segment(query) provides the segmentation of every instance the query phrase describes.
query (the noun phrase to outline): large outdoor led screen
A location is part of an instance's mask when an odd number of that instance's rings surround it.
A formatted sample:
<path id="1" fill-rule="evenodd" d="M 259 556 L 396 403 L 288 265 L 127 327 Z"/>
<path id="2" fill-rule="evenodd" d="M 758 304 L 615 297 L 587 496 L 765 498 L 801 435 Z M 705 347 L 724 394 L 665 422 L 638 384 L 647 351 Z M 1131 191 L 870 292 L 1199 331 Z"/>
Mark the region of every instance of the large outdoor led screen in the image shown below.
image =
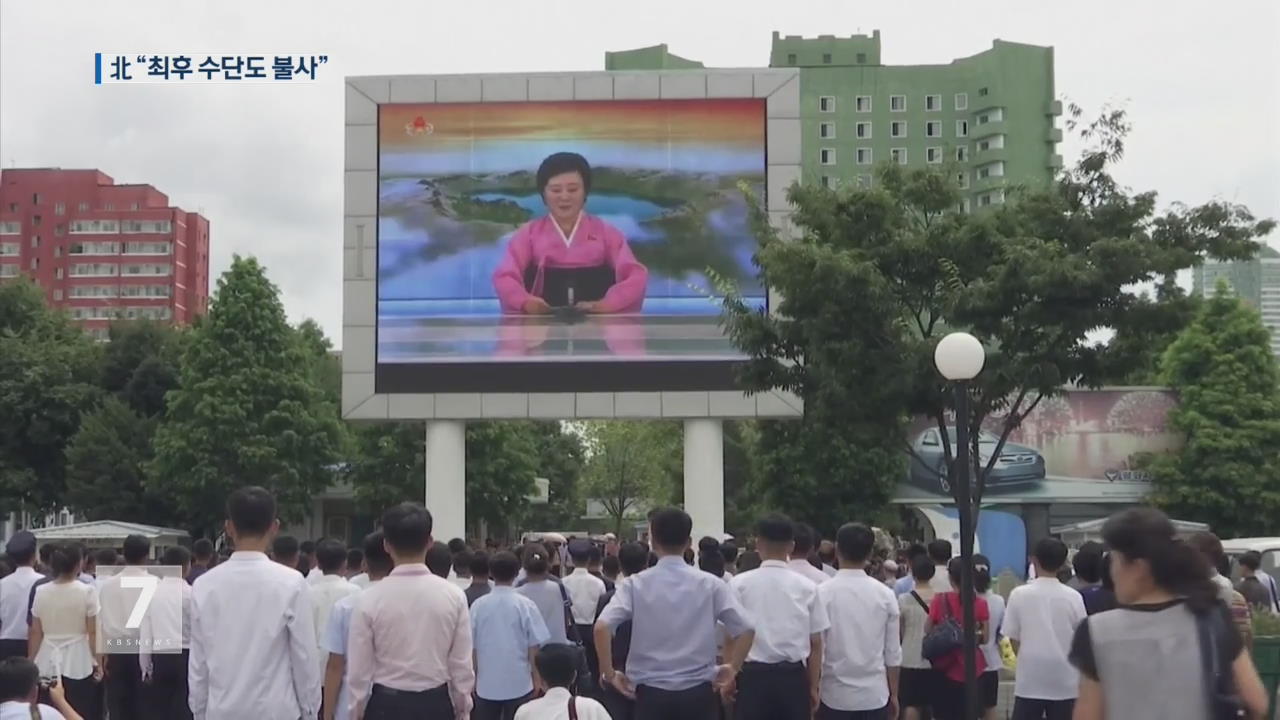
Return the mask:
<path id="1" fill-rule="evenodd" d="M 751 260 L 756 248 L 743 187 L 763 201 L 766 162 L 765 99 L 674 100 L 384 104 L 379 107 L 377 365 L 377 392 L 519 392 L 731 389 L 733 363 L 742 359 L 719 325 L 720 310 L 710 272 L 732 281 L 748 301 L 763 310 L 767 298 Z"/>

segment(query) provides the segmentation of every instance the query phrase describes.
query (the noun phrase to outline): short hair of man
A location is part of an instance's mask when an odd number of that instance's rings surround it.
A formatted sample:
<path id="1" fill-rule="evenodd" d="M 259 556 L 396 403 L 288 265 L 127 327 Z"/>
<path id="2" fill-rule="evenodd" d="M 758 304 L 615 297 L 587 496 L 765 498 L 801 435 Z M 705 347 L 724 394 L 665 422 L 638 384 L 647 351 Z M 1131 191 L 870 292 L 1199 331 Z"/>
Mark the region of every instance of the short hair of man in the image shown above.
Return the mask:
<path id="1" fill-rule="evenodd" d="M 468 567 L 470 573 L 473 577 L 487 577 L 490 571 L 489 566 L 490 559 L 488 553 L 484 551 L 477 551 L 472 554 Z"/>
<path id="2" fill-rule="evenodd" d="M 161 556 L 161 564 L 167 566 L 185 566 L 191 561 L 191 554 L 186 548 L 179 546 L 174 546 L 166 549 Z"/>
<path id="3" fill-rule="evenodd" d="M 918 543 L 913 543 L 907 548 L 906 555 L 909 561 L 917 557 L 928 557 L 928 551 L 925 545 Z"/>
<path id="4" fill-rule="evenodd" d="M 117 554 L 115 550 L 110 548 L 99 549 L 94 555 L 98 566 L 115 566 L 117 559 Z"/>
<path id="5" fill-rule="evenodd" d="M 35 663 L 23 657 L 10 657 L 0 662 L 0 702 L 26 702 L 28 698 L 37 687 L 39 680 L 39 669 Z"/>
<path id="6" fill-rule="evenodd" d="M 738 556 L 739 550 L 734 540 L 730 539 L 720 543 L 720 551 L 725 560 L 727 566 L 734 564 Z"/>
<path id="7" fill-rule="evenodd" d="M 386 510 L 380 520 L 387 541 L 398 554 L 419 554 L 425 551 L 431 540 L 433 521 L 430 512 L 421 504 L 410 502 L 403 502 Z M 448 546 L 441 546 L 445 552 L 449 552 Z"/>
<path id="8" fill-rule="evenodd" d="M 796 523 L 794 531 L 794 540 L 795 546 L 792 554 L 796 557 L 807 557 L 813 549 L 816 541 L 816 533 L 812 527 L 805 523 Z"/>
<path id="9" fill-rule="evenodd" d="M 448 541 L 447 546 L 451 554 L 457 554 L 467 549 L 466 542 L 460 538 L 453 538 Z"/>
<path id="10" fill-rule="evenodd" d="M 540 649 L 535 657 L 535 664 L 539 674 L 549 687 L 569 687 L 575 679 L 577 668 L 577 652 L 575 647 L 565 644 L 547 644 Z"/>
<path id="11" fill-rule="evenodd" d="M 272 551 L 273 555 L 278 562 L 288 561 L 296 559 L 299 553 L 299 542 L 296 537 L 289 535 L 280 535 L 275 538 L 272 545 Z"/>
<path id="12" fill-rule="evenodd" d="M 299 552 L 303 555 L 309 556 L 313 554 L 317 551 L 317 543 L 311 540 L 301 541 Z"/>
<path id="13" fill-rule="evenodd" d="M 452 567 L 453 557 L 446 545 L 434 544 L 426 551 L 425 562 L 430 572 L 439 577 L 447 579 Z"/>
<path id="14" fill-rule="evenodd" d="M 317 564 L 324 574 L 332 574 L 340 571 L 347 559 L 347 550 L 343 543 L 335 539 L 325 539 L 320 542 L 315 549 Z"/>
<path id="15" fill-rule="evenodd" d="M 926 554 L 917 556 L 912 560 L 911 571 L 912 576 L 918 583 L 927 583 L 932 580 L 937 571 L 937 567 L 929 556 Z"/>
<path id="16" fill-rule="evenodd" d="M 1047 537 L 1037 541 L 1033 554 L 1039 567 L 1048 573 L 1057 573 L 1065 564 L 1068 552 L 1066 545 L 1060 539 Z"/>
<path id="17" fill-rule="evenodd" d="M 394 567 L 394 560 L 385 548 L 385 534 L 379 530 L 366 535 L 363 541 L 364 562 L 370 574 L 381 576 L 389 574 Z"/>
<path id="18" fill-rule="evenodd" d="M 603 560 L 603 554 L 599 546 L 593 543 L 590 547 L 587 556 L 587 562 L 589 566 L 597 566 L 601 564 Z"/>
<path id="19" fill-rule="evenodd" d="M 195 559 L 201 562 L 206 562 L 211 559 L 215 551 L 212 541 L 206 538 L 200 538 L 193 543 L 192 548 L 192 553 Z"/>
<path id="20" fill-rule="evenodd" d="M 131 534 L 124 539 L 123 546 L 123 552 L 126 564 L 141 564 L 148 558 L 151 548 L 151 543 L 149 539 L 139 534 Z"/>
<path id="21" fill-rule="evenodd" d="M 241 535 L 252 537 L 261 537 L 269 531 L 276 518 L 277 508 L 275 499 L 268 490 L 259 486 L 247 486 L 232 492 L 228 499 L 226 509 L 227 515 L 236 531 Z"/>
<path id="22" fill-rule="evenodd" d="M 762 540 L 771 544 L 783 545 L 793 542 L 795 538 L 796 524 L 786 516 L 778 513 L 770 513 L 759 518 L 756 525 L 757 542 Z"/>
<path id="23" fill-rule="evenodd" d="M 643 544 L 636 542 L 624 543 L 619 549 L 617 558 L 622 572 L 625 576 L 635 575 L 646 569 L 648 565 L 648 550 Z"/>
<path id="24" fill-rule="evenodd" d="M 511 583 L 519 575 L 520 562 L 513 552 L 507 551 L 500 551 L 492 556 L 488 562 L 488 572 L 495 582 L 504 584 Z"/>
<path id="25" fill-rule="evenodd" d="M 614 555 L 610 555 L 603 558 L 601 563 L 602 567 L 602 573 L 607 576 L 616 576 L 621 570 L 621 566 L 618 557 Z"/>
<path id="26" fill-rule="evenodd" d="M 866 525 L 859 523 L 848 523 L 840 527 L 836 535 L 836 547 L 840 558 L 856 564 L 865 563 L 870 556 L 875 544 L 875 536 L 873 531 Z"/>
<path id="27" fill-rule="evenodd" d="M 1102 576 L 1102 563 L 1104 552 L 1104 545 L 1095 541 L 1087 541 L 1078 548 L 1072 560 L 1072 565 L 1077 576 L 1087 583 L 1092 584 L 1100 583 Z"/>
<path id="28" fill-rule="evenodd" d="M 948 564 L 952 557 L 952 545 L 949 540 L 941 539 L 936 539 L 928 544 L 927 552 L 929 557 L 934 561 L 935 565 L 944 565 Z"/>
<path id="29" fill-rule="evenodd" d="M 1240 565 L 1255 572 L 1261 567 L 1262 559 L 1262 554 L 1258 551 L 1247 551 L 1240 557 L 1238 561 Z"/>
<path id="30" fill-rule="evenodd" d="M 364 553 L 361 549 L 355 548 L 351 548 L 347 550 L 346 561 L 348 571 L 355 571 L 360 569 L 364 560 Z"/>
<path id="31" fill-rule="evenodd" d="M 669 553 L 680 552 L 685 548 L 690 539 L 692 530 L 692 519 L 685 511 L 675 508 L 665 508 L 655 513 L 650 524 L 652 531 L 654 545 Z"/>
<path id="32" fill-rule="evenodd" d="M 468 549 L 463 549 L 462 551 L 452 554 L 452 566 L 455 573 L 459 575 L 466 574 L 470 574 L 470 569 L 474 554 Z"/>

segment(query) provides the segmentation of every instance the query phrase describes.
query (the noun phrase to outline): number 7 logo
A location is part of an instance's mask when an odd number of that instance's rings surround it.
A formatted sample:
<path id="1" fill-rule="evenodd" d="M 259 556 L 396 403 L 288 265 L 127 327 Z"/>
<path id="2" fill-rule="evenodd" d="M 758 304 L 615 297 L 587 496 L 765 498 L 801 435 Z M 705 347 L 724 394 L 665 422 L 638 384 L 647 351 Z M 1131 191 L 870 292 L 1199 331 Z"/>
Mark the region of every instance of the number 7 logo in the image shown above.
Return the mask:
<path id="1" fill-rule="evenodd" d="M 142 590 L 126 622 L 126 629 L 138 629 L 155 595 L 159 580 L 160 579 L 152 575 L 129 575 L 120 577 L 120 583 L 122 588 Z"/>

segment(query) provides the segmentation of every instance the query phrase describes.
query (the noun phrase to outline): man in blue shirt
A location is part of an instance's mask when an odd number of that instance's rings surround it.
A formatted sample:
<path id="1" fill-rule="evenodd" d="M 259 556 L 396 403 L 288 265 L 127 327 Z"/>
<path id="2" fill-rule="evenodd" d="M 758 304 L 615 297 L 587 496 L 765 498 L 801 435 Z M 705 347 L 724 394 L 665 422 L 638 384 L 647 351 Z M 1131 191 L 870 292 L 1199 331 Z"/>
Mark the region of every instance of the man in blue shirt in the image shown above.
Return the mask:
<path id="1" fill-rule="evenodd" d="M 350 720 L 349 692 L 346 681 L 346 657 L 351 617 L 361 593 L 355 593 L 338 600 L 330 613 L 327 624 L 320 639 L 320 647 L 328 656 L 323 683 L 324 692 L 322 710 L 322 720 Z M 381 530 L 367 535 L 364 540 L 364 562 L 369 581 L 368 587 L 386 577 L 394 567 L 394 562 L 384 545 L 384 536 Z"/>
<path id="2" fill-rule="evenodd" d="M 511 552 L 499 552 L 489 562 L 489 572 L 495 583 L 491 591 L 475 600 L 470 610 L 470 614 L 477 671 L 476 701 L 471 720 L 511 720 L 521 706 L 533 699 L 535 691 L 544 689 L 533 667 L 536 650 L 549 641 L 550 636 L 543 617 L 534 602 L 511 587 L 519 569 L 519 560 Z"/>
<path id="3" fill-rule="evenodd" d="M 614 597 L 595 624 L 595 635 L 602 679 L 628 698 L 635 697 L 635 720 L 717 720 L 719 709 L 715 688 L 728 697 L 734 690 L 734 680 L 754 639 L 753 626 L 727 583 L 684 562 L 683 555 L 690 546 L 692 525 L 690 515 L 678 509 L 664 509 L 651 515 L 650 534 L 659 562 L 653 567 L 620 583 Z M 616 628 L 629 620 L 634 626 L 625 675 L 614 670 L 611 636 Z M 717 665 L 717 621 L 733 640 L 725 646 L 725 664 Z"/>

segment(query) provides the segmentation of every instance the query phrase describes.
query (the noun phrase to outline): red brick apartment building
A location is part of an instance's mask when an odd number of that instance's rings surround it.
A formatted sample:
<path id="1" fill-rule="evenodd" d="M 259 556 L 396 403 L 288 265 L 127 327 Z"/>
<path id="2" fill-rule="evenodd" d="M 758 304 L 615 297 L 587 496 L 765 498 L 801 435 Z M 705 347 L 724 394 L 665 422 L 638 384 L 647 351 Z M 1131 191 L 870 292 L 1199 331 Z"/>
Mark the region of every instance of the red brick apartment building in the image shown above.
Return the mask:
<path id="1" fill-rule="evenodd" d="M 42 287 L 49 304 L 65 309 L 88 333 L 102 340 L 112 319 L 156 319 L 185 325 L 206 311 L 209 291 L 209 222 L 201 215 L 171 206 L 167 195 L 148 184 L 115 184 L 112 178 L 97 170 L 38 169 L 0 169 L 0 282 L 26 273 Z"/>

